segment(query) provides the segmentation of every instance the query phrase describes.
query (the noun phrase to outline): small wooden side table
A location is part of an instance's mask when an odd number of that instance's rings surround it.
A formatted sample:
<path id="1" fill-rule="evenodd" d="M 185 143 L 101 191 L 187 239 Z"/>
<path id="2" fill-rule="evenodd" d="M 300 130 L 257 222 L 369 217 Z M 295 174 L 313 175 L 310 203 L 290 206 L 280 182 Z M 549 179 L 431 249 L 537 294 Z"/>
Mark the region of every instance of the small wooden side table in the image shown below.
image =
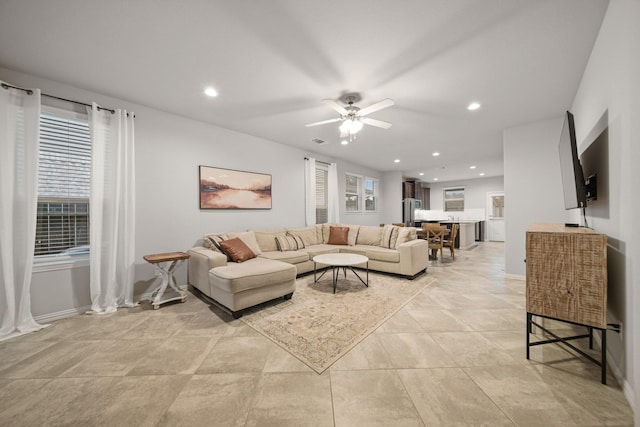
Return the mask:
<path id="1" fill-rule="evenodd" d="M 180 300 L 184 303 L 188 293 L 178 288 L 173 274 L 176 268 L 189 258 L 189 254 L 182 252 L 170 252 L 172 253 L 151 254 L 143 257 L 146 261 L 154 265 L 157 273 L 161 276 L 162 280 L 159 286 L 155 287 L 152 293 L 151 302 L 155 310 L 162 304 L 171 301 Z M 168 285 L 173 289 L 165 293 Z M 164 266 L 163 263 L 171 263 Z"/>

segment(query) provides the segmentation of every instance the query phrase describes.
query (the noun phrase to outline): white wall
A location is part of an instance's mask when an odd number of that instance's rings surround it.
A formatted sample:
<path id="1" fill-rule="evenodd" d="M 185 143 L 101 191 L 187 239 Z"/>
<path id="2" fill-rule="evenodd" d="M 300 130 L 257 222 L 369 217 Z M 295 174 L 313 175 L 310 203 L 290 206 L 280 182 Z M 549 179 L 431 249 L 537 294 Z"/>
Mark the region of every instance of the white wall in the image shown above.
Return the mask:
<path id="1" fill-rule="evenodd" d="M 505 273 L 515 275 L 525 276 L 525 233 L 531 223 L 564 223 L 569 214 L 564 208 L 558 149 L 558 144 L 563 122 L 563 117 L 507 129 L 503 133 L 505 200 Z"/>
<path id="2" fill-rule="evenodd" d="M 640 409 L 640 292 L 637 287 L 637 274 L 632 265 L 640 265 L 640 227 L 633 214 L 640 211 L 638 191 L 639 176 L 634 167 L 640 158 L 640 119 L 639 102 L 640 92 L 640 31 L 636 21 L 640 13 L 640 2 L 636 0 L 622 0 L 609 3 L 609 7 L 572 106 L 568 106 L 575 116 L 576 134 L 585 175 L 598 173 L 598 200 L 589 202 L 586 214 L 590 226 L 608 236 L 608 323 L 623 323 L 623 336 L 608 331 L 608 362 L 637 414 Z M 524 275 L 525 231 L 531 222 L 578 222 L 579 210 L 564 211 L 557 147 L 561 130 L 563 117 L 508 129 L 504 133 L 505 189 L 505 203 L 509 216 L 506 221 L 506 273 Z M 640 417 L 636 416 L 636 426 L 640 426 Z"/>
<path id="3" fill-rule="evenodd" d="M 640 262 L 640 227 L 635 214 L 640 211 L 638 191 L 639 178 L 637 167 L 640 156 L 640 108 L 640 32 L 638 22 L 640 15 L 640 2 L 636 0 L 618 0 L 610 3 L 572 107 L 576 122 L 576 132 L 585 173 L 598 172 L 598 200 L 586 211 L 593 229 L 608 234 L 608 322 L 623 323 L 623 338 L 615 333 L 608 333 L 609 361 L 629 400 L 635 404 L 636 426 L 640 426 L 640 313 L 640 294 L 637 269 Z"/>
<path id="4" fill-rule="evenodd" d="M 503 175 L 498 177 L 491 177 L 468 180 L 455 181 L 438 183 L 430 183 L 430 210 L 443 210 L 443 190 L 446 188 L 461 187 L 465 187 L 465 209 L 487 209 L 487 193 L 494 191 L 503 191 L 505 181 Z"/>
<path id="5" fill-rule="evenodd" d="M 402 190 L 403 180 L 402 172 L 391 171 L 393 172 L 385 172 L 383 175 L 383 181 L 381 187 L 381 193 L 384 201 L 382 209 L 381 223 L 389 224 L 402 222 L 403 208 Z"/>
<path id="6" fill-rule="evenodd" d="M 136 260 L 136 293 L 143 292 L 155 277 L 151 266 L 141 259 L 146 254 L 190 249 L 204 233 L 274 227 L 304 227 L 304 157 L 312 156 L 321 161 L 335 161 L 338 165 L 339 188 L 342 195 L 345 188 L 345 171 L 380 179 L 383 187 L 382 173 L 363 166 L 348 163 L 260 138 L 221 128 L 107 96 L 6 69 L 0 68 L 0 79 L 19 86 L 40 88 L 45 93 L 85 102 L 95 101 L 107 107 L 125 108 L 136 113 Z M 198 202 L 198 165 L 204 165 L 272 174 L 272 210 L 200 210 Z M 88 267 L 63 270 L 34 272 L 32 283 L 32 308 L 35 316 L 44 316 L 90 306 Z M 340 222 L 373 225 L 381 223 L 382 213 L 347 214 L 341 205 Z M 175 275 L 180 283 L 186 283 L 186 267 L 181 267 Z M 384 207 L 384 192 L 380 201 Z"/>

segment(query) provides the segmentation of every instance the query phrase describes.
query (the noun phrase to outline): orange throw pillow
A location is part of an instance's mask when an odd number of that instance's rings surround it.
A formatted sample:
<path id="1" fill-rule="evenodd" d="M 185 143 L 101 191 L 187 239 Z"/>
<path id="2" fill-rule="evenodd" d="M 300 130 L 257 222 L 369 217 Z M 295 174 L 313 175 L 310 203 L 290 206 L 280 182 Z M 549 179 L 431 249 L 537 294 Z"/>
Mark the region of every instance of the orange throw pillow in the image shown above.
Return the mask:
<path id="1" fill-rule="evenodd" d="M 348 245 L 348 237 L 349 227 L 338 227 L 330 226 L 330 232 L 329 237 L 328 244 L 339 245 Z"/>
<path id="2" fill-rule="evenodd" d="M 233 262 L 240 263 L 245 261 L 256 257 L 255 253 L 239 238 L 234 238 L 232 239 L 226 240 L 219 242 L 220 246 L 224 251 L 231 259 Z"/>

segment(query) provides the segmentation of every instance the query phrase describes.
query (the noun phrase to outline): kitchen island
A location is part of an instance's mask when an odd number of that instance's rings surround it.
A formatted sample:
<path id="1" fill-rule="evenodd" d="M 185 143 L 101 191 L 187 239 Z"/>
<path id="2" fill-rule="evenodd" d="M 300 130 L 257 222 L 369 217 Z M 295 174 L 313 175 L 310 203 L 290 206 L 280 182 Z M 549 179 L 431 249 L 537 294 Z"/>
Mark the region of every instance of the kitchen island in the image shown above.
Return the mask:
<path id="1" fill-rule="evenodd" d="M 458 238 L 459 244 L 456 245 L 457 248 L 464 249 L 469 249 L 475 246 L 476 230 L 476 224 L 480 222 L 476 220 L 458 220 L 460 221 L 452 220 L 448 220 L 444 221 L 440 221 L 441 224 L 459 224 Z"/>

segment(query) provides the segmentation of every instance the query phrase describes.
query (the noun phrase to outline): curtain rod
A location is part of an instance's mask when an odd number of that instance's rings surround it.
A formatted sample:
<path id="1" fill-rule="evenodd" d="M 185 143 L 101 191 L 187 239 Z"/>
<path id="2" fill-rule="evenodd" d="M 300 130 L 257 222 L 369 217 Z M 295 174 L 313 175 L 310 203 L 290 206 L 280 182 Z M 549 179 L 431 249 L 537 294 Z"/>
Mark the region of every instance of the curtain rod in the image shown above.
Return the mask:
<path id="1" fill-rule="evenodd" d="M 331 165 L 331 163 L 321 161 L 317 160 L 314 160 L 318 163 L 320 163 L 326 165 Z M 309 158 L 307 157 L 305 157 L 304 160 L 309 160 Z"/>
<path id="2" fill-rule="evenodd" d="M 72 100 L 51 95 L 43 93 L 40 95 L 63 101 L 74 103 L 80 105 L 91 107 L 92 105 L 83 102 Z M 3 83 L 1 85 L 2 88 L 7 89 L 12 88 L 24 91 L 29 95 L 33 95 L 33 90 L 15 86 Z M 110 112 L 114 114 L 116 110 L 98 106 L 98 110 L 105 110 Z"/>

